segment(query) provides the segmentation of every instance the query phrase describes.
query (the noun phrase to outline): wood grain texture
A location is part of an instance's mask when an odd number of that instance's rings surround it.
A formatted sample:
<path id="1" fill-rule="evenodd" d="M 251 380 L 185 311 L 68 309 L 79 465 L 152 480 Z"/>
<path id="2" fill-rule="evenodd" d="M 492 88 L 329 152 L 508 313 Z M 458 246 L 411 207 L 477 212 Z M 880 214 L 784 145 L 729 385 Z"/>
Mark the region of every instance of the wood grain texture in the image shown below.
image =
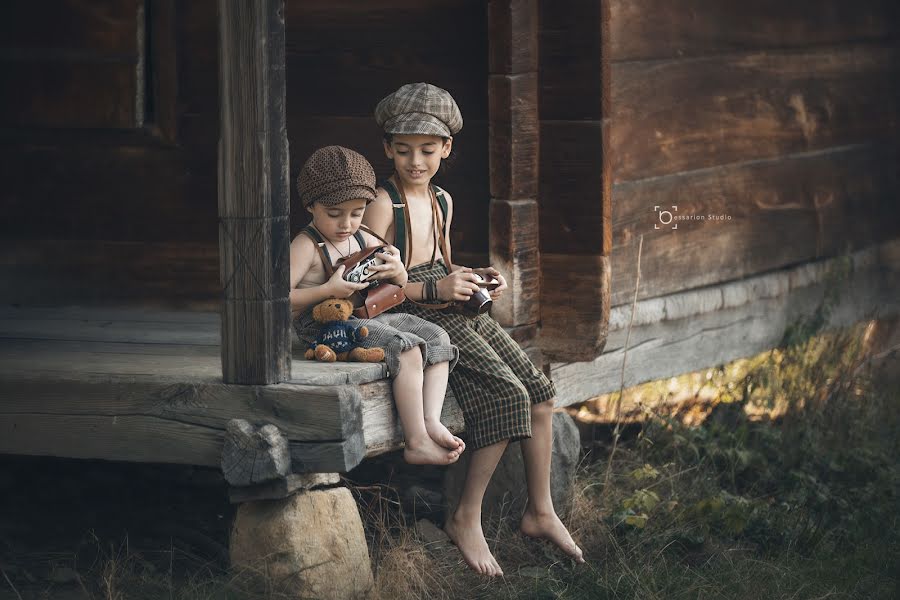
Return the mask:
<path id="1" fill-rule="evenodd" d="M 897 3 L 890 0 L 862 0 L 852 3 L 841 0 L 796 0 L 786 3 L 775 0 L 760 0 L 750 3 L 728 0 L 713 2 L 701 0 L 609 0 L 611 19 L 611 61 L 625 61 L 703 56 L 763 49 L 799 48 L 865 41 L 874 42 L 897 38 L 900 33 L 900 14 Z"/>
<path id="2" fill-rule="evenodd" d="M 613 186 L 615 243 L 613 249 L 612 306 L 631 302 L 636 270 L 638 236 L 644 235 L 639 298 L 647 298 L 735 279 L 839 253 L 896 236 L 900 229 L 900 213 L 896 201 L 900 188 L 897 147 L 871 144 L 770 160 L 749 162 Z M 672 213 L 671 220 L 653 209 L 657 206 Z"/>
<path id="3" fill-rule="evenodd" d="M 604 79 L 600 76 L 602 68 L 602 16 L 604 3 L 594 0 L 539 0 L 540 120 L 599 120 L 603 118 L 602 105 Z"/>
<path id="4" fill-rule="evenodd" d="M 613 183 L 640 179 L 752 159 L 769 158 L 794 153 L 894 137 L 900 122 L 900 89 L 895 83 L 900 72 L 900 46 L 888 44 L 849 45 L 791 51 L 761 52 L 670 61 L 614 63 L 611 68 L 612 104 L 610 142 L 615 151 L 612 157 Z"/>
<path id="5" fill-rule="evenodd" d="M 285 115 L 284 0 L 269 0 L 251 5 L 234 4 L 223 0 L 219 3 L 220 55 L 220 86 L 219 195 L 221 280 L 225 295 L 222 311 L 222 357 L 223 379 L 230 383 L 277 383 L 290 378 L 291 361 L 290 355 L 289 266 L 289 203 L 287 137 Z"/>
<path id="6" fill-rule="evenodd" d="M 538 167 L 539 145 L 537 72 L 512 75 L 491 75 L 489 83 L 490 109 L 489 141 L 490 163 L 490 190 L 492 198 L 517 200 L 538 197 Z"/>
<path id="7" fill-rule="evenodd" d="M 629 340 L 625 377 L 625 387 L 703 369 L 760 353 L 778 344 L 788 325 L 812 314 L 821 303 L 825 292 L 825 275 L 832 258 L 780 270 L 742 280 L 637 302 L 637 315 L 648 314 L 647 320 L 636 317 Z M 897 290 L 900 283 L 896 261 L 882 262 L 878 254 L 895 254 L 900 245 L 900 238 L 877 246 L 870 246 L 851 255 L 854 267 L 843 284 L 839 300 L 830 313 L 827 327 L 844 327 L 876 315 L 882 318 L 900 314 Z M 612 310 L 622 314 L 611 317 L 607 347 L 599 358 L 590 362 L 552 365 L 551 372 L 559 393 L 557 405 L 567 405 L 619 390 L 626 332 L 631 307 L 627 304 Z M 657 309 L 643 305 L 660 303 L 666 307 L 662 317 L 653 315 Z M 718 297 L 717 302 L 709 302 L 710 297 Z"/>
<path id="8" fill-rule="evenodd" d="M 491 0 L 488 5 L 489 73 L 507 75 L 536 72 L 538 64 L 538 0 Z"/>
<path id="9" fill-rule="evenodd" d="M 540 158 L 541 183 L 540 200 L 540 245 L 542 252 L 559 254 L 588 255 L 604 254 L 611 245 L 609 218 L 609 199 L 603 196 L 606 184 L 603 174 L 603 151 L 608 128 L 599 121 L 541 121 L 541 138 L 542 150 Z"/>
<path id="10" fill-rule="evenodd" d="M 509 289 L 492 305 L 491 314 L 502 326 L 513 327 L 538 323 L 540 316 L 540 292 L 541 288 L 540 255 L 538 244 L 538 206 L 534 200 L 495 200 L 491 202 L 490 218 L 492 233 L 490 244 L 490 264 L 500 271 L 506 279 Z"/>
<path id="11" fill-rule="evenodd" d="M 610 300 L 610 259 L 604 256 L 578 256 L 542 253 L 543 278 L 541 304 L 541 327 L 538 346 L 549 360 L 563 362 L 592 360 L 600 354 L 605 344 L 609 318 Z"/>

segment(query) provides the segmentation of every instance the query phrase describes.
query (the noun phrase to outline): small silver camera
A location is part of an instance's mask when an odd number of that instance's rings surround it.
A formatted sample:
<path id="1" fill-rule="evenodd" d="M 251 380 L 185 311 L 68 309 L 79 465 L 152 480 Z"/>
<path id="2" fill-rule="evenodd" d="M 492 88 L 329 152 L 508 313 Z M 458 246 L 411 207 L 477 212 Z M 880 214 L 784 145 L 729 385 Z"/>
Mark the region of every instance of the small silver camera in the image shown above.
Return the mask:
<path id="1" fill-rule="evenodd" d="M 343 278 L 347 281 L 355 283 L 369 283 L 368 289 L 372 288 L 380 284 L 380 280 L 369 280 L 369 278 L 377 272 L 370 269 L 370 267 L 382 264 L 386 262 L 379 256 L 383 251 L 378 251 L 363 259 L 344 273 Z"/>
<path id="2" fill-rule="evenodd" d="M 489 276 L 487 278 L 482 276 L 477 273 L 473 273 L 478 280 L 479 290 L 472 295 L 467 301 L 461 304 L 460 308 L 463 313 L 475 316 L 479 315 L 490 310 L 492 303 L 490 292 L 498 287 L 500 284 L 499 280 Z"/>

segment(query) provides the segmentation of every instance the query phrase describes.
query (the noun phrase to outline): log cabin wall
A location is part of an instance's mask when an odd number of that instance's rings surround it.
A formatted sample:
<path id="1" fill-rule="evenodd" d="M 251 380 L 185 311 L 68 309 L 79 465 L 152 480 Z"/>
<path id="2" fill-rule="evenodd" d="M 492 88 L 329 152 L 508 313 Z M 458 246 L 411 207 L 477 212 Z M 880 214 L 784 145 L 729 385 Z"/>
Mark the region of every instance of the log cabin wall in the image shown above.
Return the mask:
<path id="1" fill-rule="evenodd" d="M 78 0 L 50 0 L 41 4 L 18 0 L 8 6 L 0 27 L 0 163 L 2 220 L 0 250 L 0 302 L 36 305 L 131 303 L 212 308 L 220 299 L 216 173 L 216 149 L 218 134 L 217 4 L 212 0 L 116 0 L 100 4 Z M 489 182 L 488 178 L 487 13 L 482 0 L 376 0 L 364 3 L 348 0 L 286 0 L 287 116 L 292 182 L 310 152 L 325 144 L 342 144 L 360 151 L 372 161 L 380 178 L 390 173 L 372 113 L 376 101 L 406 82 L 429 81 L 452 91 L 460 106 L 466 123 L 454 143 L 455 157 L 436 180 L 454 195 L 454 254 L 462 260 L 485 261 L 488 254 Z M 291 214 L 294 231 L 306 222 L 306 215 L 296 210 Z"/>
<path id="2" fill-rule="evenodd" d="M 631 303 L 634 288 L 639 234 L 644 234 L 639 300 L 762 273 L 898 237 L 900 229 L 897 134 L 900 121 L 900 10 L 892 0 L 799 0 L 795 1 L 607 0 L 611 99 L 609 150 L 612 167 L 612 306 Z M 680 217 L 726 215 L 730 220 L 686 220 L 667 223 L 654 206 Z"/>

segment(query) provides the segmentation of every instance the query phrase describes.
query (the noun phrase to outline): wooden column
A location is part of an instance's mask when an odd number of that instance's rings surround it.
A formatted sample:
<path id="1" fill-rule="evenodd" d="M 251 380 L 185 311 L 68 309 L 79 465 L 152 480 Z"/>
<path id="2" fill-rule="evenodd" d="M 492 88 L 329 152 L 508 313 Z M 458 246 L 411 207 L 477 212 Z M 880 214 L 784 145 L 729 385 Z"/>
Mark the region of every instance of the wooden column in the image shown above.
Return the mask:
<path id="1" fill-rule="evenodd" d="M 291 362 L 289 288 L 289 168 L 285 116 L 285 54 L 283 0 L 262 0 L 247 2 L 219 0 L 220 120 L 218 187 L 220 226 L 220 271 L 224 294 L 221 344 L 223 379 L 228 383 L 257 384 L 275 383 L 289 379 Z"/>
<path id="2" fill-rule="evenodd" d="M 539 149 L 538 96 L 537 0 L 491 0 L 488 5 L 488 22 L 490 45 L 489 76 L 490 228 L 490 262 L 507 277 L 510 289 L 494 306 L 492 314 L 503 325 L 509 327 L 535 327 L 540 317 L 540 258 L 538 248 L 538 153 Z"/>

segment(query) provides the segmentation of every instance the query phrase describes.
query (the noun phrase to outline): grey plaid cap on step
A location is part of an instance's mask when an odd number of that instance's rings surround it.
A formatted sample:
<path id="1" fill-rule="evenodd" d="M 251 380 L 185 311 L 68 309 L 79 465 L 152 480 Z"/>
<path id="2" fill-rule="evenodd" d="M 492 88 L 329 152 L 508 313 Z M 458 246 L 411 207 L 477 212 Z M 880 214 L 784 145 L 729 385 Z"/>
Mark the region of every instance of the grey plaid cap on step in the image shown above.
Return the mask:
<path id="1" fill-rule="evenodd" d="M 463 125 L 463 120 L 459 109 L 453 97 L 445 90 L 431 84 L 422 82 L 404 85 L 380 101 L 375 110 L 375 117 L 378 124 L 387 134 L 419 134 L 449 137 L 460 131 Z"/>

